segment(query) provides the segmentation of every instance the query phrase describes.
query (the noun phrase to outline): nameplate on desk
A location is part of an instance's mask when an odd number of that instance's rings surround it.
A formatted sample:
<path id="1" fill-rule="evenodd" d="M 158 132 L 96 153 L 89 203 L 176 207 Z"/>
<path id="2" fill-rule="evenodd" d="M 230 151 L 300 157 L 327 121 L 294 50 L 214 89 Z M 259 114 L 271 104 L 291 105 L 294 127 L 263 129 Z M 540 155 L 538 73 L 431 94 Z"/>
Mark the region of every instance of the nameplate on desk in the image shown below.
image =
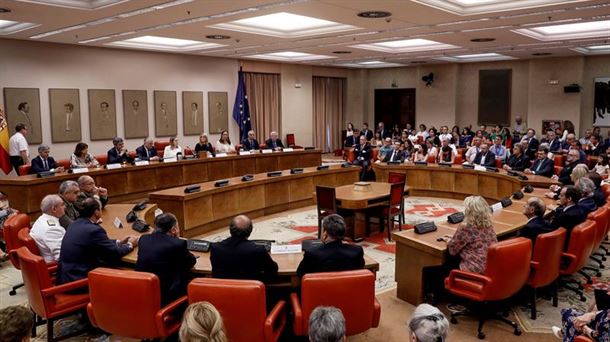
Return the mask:
<path id="1" fill-rule="evenodd" d="M 186 187 L 185 186 L 184 192 L 186 193 L 190 193 L 199 192 L 201 190 L 201 186 L 199 185 L 191 185 Z"/>
<path id="2" fill-rule="evenodd" d="M 171 157 L 173 158 L 164 158 L 163 161 L 165 163 L 169 163 L 176 162 L 179 160 L 175 157 Z"/>
<path id="3" fill-rule="evenodd" d="M 295 150 L 292 148 L 285 148 L 284 147 L 283 152 L 291 152 Z"/>
<path id="4" fill-rule="evenodd" d="M 145 160 L 135 161 L 135 166 L 145 166 L 150 164 L 149 161 Z"/>
<path id="5" fill-rule="evenodd" d="M 478 165 L 474 165 L 474 170 L 481 171 L 487 171 L 487 170 L 484 166 Z"/>
<path id="6" fill-rule="evenodd" d="M 267 173 L 267 177 L 275 177 L 280 176 L 282 175 L 282 171 L 272 171 Z"/>
<path id="7" fill-rule="evenodd" d="M 257 154 L 260 152 L 257 150 L 251 150 L 246 153 L 253 154 Z"/>
<path id="8" fill-rule="evenodd" d="M 214 187 L 221 187 L 229 185 L 229 180 L 227 179 L 223 179 L 225 180 L 220 180 L 216 181 L 214 185 L 216 186 Z"/>
<path id="9" fill-rule="evenodd" d="M 487 166 L 486 168 L 485 166 L 485 170 L 489 172 L 499 172 L 498 168 L 494 167 Z"/>
<path id="10" fill-rule="evenodd" d="M 119 229 L 123 228 L 123 226 L 121 220 L 117 217 L 116 216 L 113 222 L 113 223 L 115 227 L 115 228 Z"/>
<path id="11" fill-rule="evenodd" d="M 80 168 L 75 168 L 71 169 L 72 171 L 72 173 L 77 174 L 84 173 L 88 172 L 88 168 L 84 167 Z"/>
<path id="12" fill-rule="evenodd" d="M 123 166 L 119 163 L 111 163 L 113 164 L 108 164 L 106 165 L 106 169 L 112 170 L 113 169 L 119 169 Z"/>
<path id="13" fill-rule="evenodd" d="M 302 168 L 292 168 L 290 172 L 292 174 L 302 174 L 304 171 L 304 169 Z"/>
<path id="14" fill-rule="evenodd" d="M 255 177 L 251 174 L 245 174 L 247 175 L 243 175 L 241 179 L 242 182 L 252 181 L 254 178 Z"/>
<path id="15" fill-rule="evenodd" d="M 475 167 L 475 165 L 469 164 L 462 164 L 462 167 L 465 169 L 474 169 Z"/>
<path id="16" fill-rule="evenodd" d="M 273 150 L 271 149 L 264 149 L 260 151 L 264 154 L 273 153 Z"/>
<path id="17" fill-rule="evenodd" d="M 507 173 L 507 175 L 511 176 L 515 176 L 515 177 L 519 176 L 519 173 L 514 171 L 508 170 Z"/>
<path id="18" fill-rule="evenodd" d="M 493 204 L 491 207 L 492 212 L 495 212 L 501 210 L 503 207 L 502 203 L 500 202 Z"/>
<path id="19" fill-rule="evenodd" d="M 217 152 L 216 157 L 226 157 L 227 155 L 227 153 L 218 153 Z"/>
<path id="20" fill-rule="evenodd" d="M 287 254 L 300 253 L 302 252 L 302 248 L 301 244 L 290 244 L 284 245 L 272 244 L 270 252 L 272 253 L 270 254 Z"/>
<path id="21" fill-rule="evenodd" d="M 51 170 L 49 171 L 44 171 L 37 173 L 37 178 L 43 178 L 50 177 L 55 175 L 55 172 Z"/>

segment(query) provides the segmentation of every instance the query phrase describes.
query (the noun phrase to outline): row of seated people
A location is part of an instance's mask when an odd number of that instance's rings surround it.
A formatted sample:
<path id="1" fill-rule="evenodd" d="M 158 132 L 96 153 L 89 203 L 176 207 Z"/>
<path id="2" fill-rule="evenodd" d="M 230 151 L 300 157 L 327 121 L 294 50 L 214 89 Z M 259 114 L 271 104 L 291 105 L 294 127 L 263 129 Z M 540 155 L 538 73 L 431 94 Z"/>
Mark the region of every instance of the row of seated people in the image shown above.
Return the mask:
<path id="1" fill-rule="evenodd" d="M 174 137 L 169 138 L 169 141 L 154 141 L 149 138 L 145 138 L 142 145 L 137 147 L 135 151 L 128 151 L 122 138 L 116 136 L 113 140 L 113 148 L 107 151 L 107 154 L 94 156 L 90 154 L 86 143 L 81 142 L 76 145 L 75 150 L 69 159 L 57 160 L 50 156 L 50 148 L 46 145 L 39 145 L 38 150 L 39 155 L 32 159 L 30 164 L 22 165 L 18 171 L 18 175 L 35 174 L 47 171 L 61 172 L 71 168 L 86 167 L 93 168 L 108 164 L 133 162 L 134 160 L 153 161 L 166 158 L 173 158 L 181 155 L 188 156 L 193 155 L 199 157 L 201 152 L 214 157 L 218 153 L 224 153 L 231 154 L 238 153 L 242 150 L 247 151 L 270 148 L 275 151 L 283 150 L 284 146 L 276 132 L 271 132 L 269 138 L 265 144 L 259 144 L 254 137 L 254 131 L 248 132 L 248 138 L 243 140 L 241 144 L 234 146 L 231 142 L 227 131 L 223 131 L 215 146 L 211 144 L 205 134 L 200 135 L 199 140 L 194 149 L 187 147 L 183 149 L 179 144 L 178 139 Z M 299 146 L 292 144 L 288 146 L 299 148 Z"/>

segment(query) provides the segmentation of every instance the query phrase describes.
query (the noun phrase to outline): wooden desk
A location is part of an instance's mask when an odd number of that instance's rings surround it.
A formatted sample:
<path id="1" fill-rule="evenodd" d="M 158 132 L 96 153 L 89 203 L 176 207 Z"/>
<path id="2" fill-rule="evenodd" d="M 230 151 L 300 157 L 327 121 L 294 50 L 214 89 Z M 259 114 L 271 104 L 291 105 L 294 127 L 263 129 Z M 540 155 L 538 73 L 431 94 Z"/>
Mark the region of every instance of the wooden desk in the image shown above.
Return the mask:
<path id="1" fill-rule="evenodd" d="M 266 173 L 255 174 L 252 181 L 242 182 L 240 177 L 229 178 L 229 185 L 222 187 L 215 187 L 213 182 L 200 183 L 201 191 L 195 193 L 185 194 L 183 186 L 155 192 L 149 194 L 150 201 L 158 204 L 161 209 L 175 214 L 182 229 L 181 236 L 192 237 L 222 227 L 226 227 L 233 216 L 243 214 L 253 218 L 314 204 L 314 194 L 316 184 L 335 187 L 356 182 L 360 171 L 359 167 L 342 168 L 338 165 L 334 165 L 325 170 L 316 171 L 316 167 L 305 168 L 303 174 L 290 174 L 289 170 L 282 171 L 282 175 L 277 177 L 267 177 Z"/>
<path id="2" fill-rule="evenodd" d="M 91 169 L 86 173 L 94 178 L 97 185 L 108 189 L 111 202 L 117 203 L 146 197 L 149 192 L 174 187 L 238 176 L 249 173 L 257 173 L 301 167 L 317 166 L 321 164 L 321 150 L 299 150 L 291 152 L 278 152 L 262 154 L 232 155 L 225 157 L 184 160 L 179 162 L 169 163 L 152 162 L 146 166 L 134 166 L 128 165 L 122 168 L 113 170 L 101 169 Z M 38 178 L 34 175 L 20 176 L 9 176 L 0 178 L 0 189 L 8 195 L 12 207 L 33 217 L 40 213 L 40 202 L 45 195 L 58 192 L 59 185 L 66 180 L 75 180 L 83 174 L 60 173 L 48 178 Z"/>
<path id="3" fill-rule="evenodd" d="M 120 239 L 128 235 L 134 235 L 138 236 L 143 234 L 132 229 L 132 225 L 125 220 L 126 214 L 130 211 L 133 206 L 132 204 L 110 204 L 103 210 L 102 225 L 111 239 Z M 273 254 L 272 257 L 274 261 L 278 263 L 278 275 L 290 281 L 292 286 L 299 286 L 300 280 L 296 273 L 297 268 L 302 258 L 302 253 L 295 253 L 293 254 Z M 198 275 L 207 276 L 211 276 L 212 269 L 210 259 L 210 253 L 193 252 L 197 257 L 197 261 L 192 271 Z M 138 217 L 143 219 L 152 226 L 154 218 L 154 212 L 157 207 L 157 204 L 149 204 L 146 209 L 138 213 Z M 365 268 L 369 269 L 376 273 L 379 269 L 379 263 L 365 255 Z M 137 248 L 123 258 L 123 261 L 134 265 L 137 261 Z M 116 217 L 120 219 L 124 228 L 118 229 L 114 226 L 113 222 Z M 150 234 L 152 230 L 144 234 Z"/>

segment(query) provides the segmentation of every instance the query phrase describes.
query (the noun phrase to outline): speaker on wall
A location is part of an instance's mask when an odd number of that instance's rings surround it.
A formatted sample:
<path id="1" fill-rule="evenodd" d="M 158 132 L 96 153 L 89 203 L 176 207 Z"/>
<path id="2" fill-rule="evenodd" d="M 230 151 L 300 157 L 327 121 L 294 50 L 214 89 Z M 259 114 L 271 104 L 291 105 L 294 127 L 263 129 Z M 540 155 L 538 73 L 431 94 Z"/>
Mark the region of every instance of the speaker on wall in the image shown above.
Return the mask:
<path id="1" fill-rule="evenodd" d="M 564 93 L 579 93 L 581 88 L 578 84 L 571 84 L 564 87 Z"/>

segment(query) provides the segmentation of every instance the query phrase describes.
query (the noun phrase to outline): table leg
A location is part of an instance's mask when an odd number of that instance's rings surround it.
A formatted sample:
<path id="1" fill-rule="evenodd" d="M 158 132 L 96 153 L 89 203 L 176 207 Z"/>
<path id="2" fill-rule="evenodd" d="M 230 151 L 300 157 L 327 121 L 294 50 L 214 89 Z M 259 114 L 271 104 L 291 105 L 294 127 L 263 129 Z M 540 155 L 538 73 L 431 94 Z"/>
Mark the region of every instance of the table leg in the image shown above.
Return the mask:
<path id="1" fill-rule="evenodd" d="M 366 235 L 367 228 L 367 224 L 368 217 L 364 211 L 357 210 L 354 214 L 354 227 L 353 232 L 352 239 L 356 242 L 362 241 Z"/>
<path id="2" fill-rule="evenodd" d="M 424 298 L 423 271 L 424 267 L 442 265 L 444 261 L 444 256 L 435 256 L 397 241 L 396 246 L 395 277 L 397 283 L 397 297 L 414 305 L 422 303 Z"/>

